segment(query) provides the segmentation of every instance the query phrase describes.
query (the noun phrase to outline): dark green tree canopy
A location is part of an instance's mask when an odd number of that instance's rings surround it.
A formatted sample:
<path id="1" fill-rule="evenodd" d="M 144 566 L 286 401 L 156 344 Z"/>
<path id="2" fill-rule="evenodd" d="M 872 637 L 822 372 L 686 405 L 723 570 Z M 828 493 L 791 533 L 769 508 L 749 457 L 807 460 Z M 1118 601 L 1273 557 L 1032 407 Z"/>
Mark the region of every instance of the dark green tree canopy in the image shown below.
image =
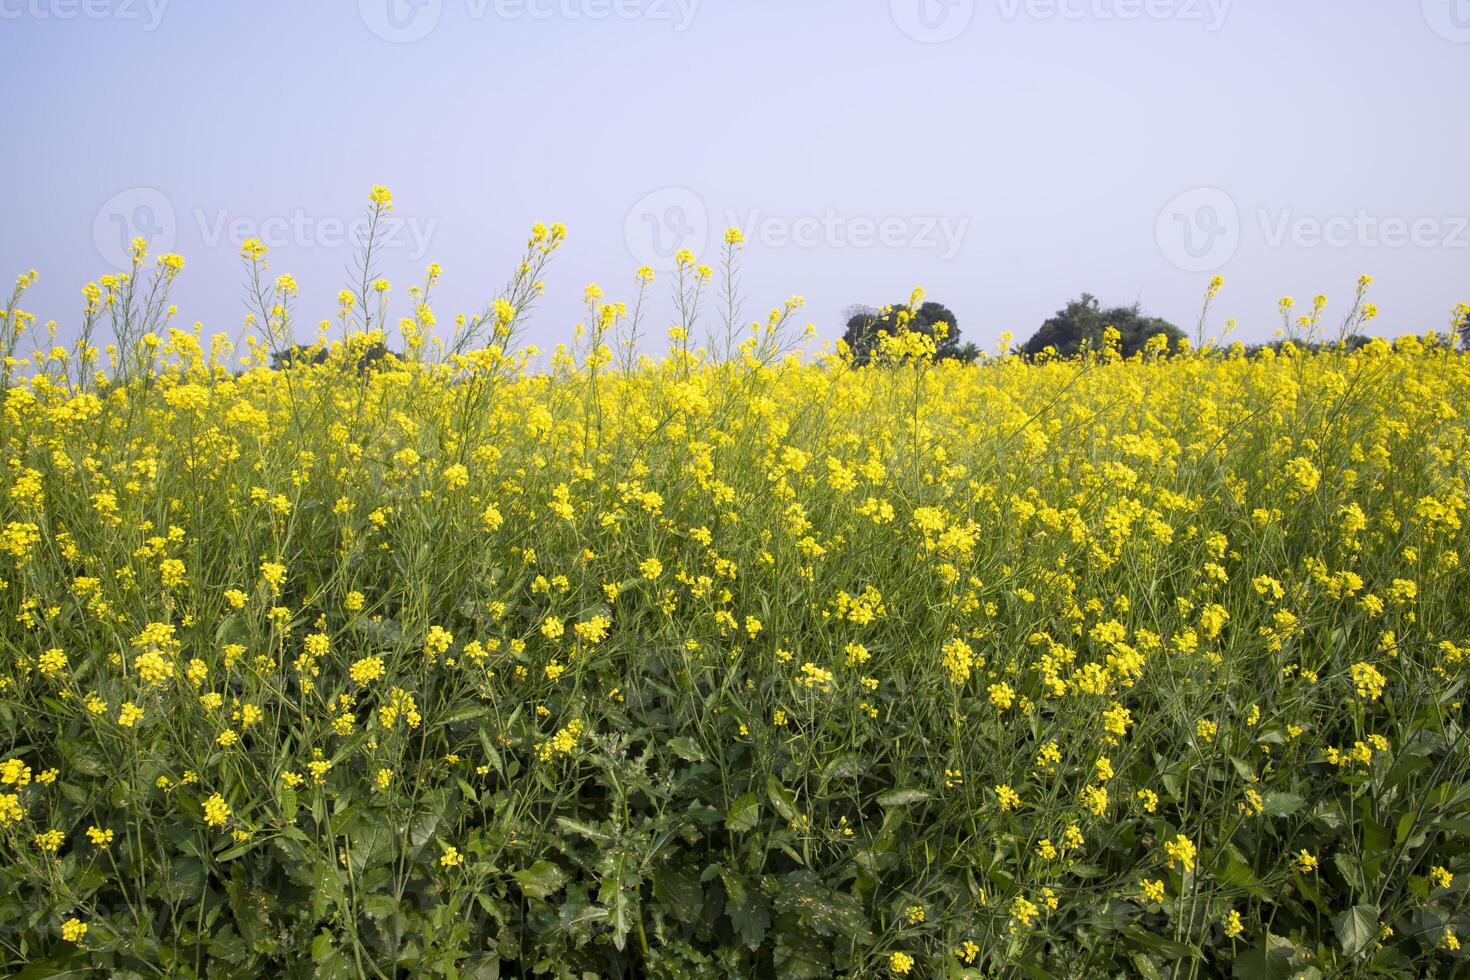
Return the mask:
<path id="1" fill-rule="evenodd" d="M 1022 348 L 1024 353 L 1034 355 L 1051 346 L 1061 356 L 1075 355 L 1086 341 L 1093 350 L 1102 348 L 1105 329 L 1110 326 L 1119 331 L 1121 352 L 1127 357 L 1142 349 L 1148 339 L 1158 334 L 1165 334 L 1172 345 L 1184 339 L 1185 335 L 1180 329 L 1162 319 L 1144 315 L 1139 305 L 1103 309 L 1093 295 L 1084 292 L 1080 298 L 1069 302 L 1066 307 L 1045 322 Z"/>
<path id="2" fill-rule="evenodd" d="M 327 362 L 329 352 L 326 347 L 296 344 L 289 348 L 271 353 L 270 367 L 274 370 L 282 370 L 293 366 L 310 364 L 321 365 Z M 376 369 L 384 359 L 390 355 L 399 356 L 380 342 L 376 342 L 363 349 L 355 365 L 359 372 L 370 369 Z"/>
<path id="3" fill-rule="evenodd" d="M 843 338 L 853 354 L 854 362 L 861 365 L 869 362 L 881 331 L 892 335 L 898 333 L 897 316 L 899 311 L 906 308 L 906 304 L 896 304 L 881 311 L 864 305 L 852 307 L 846 311 L 846 327 Z M 936 324 L 946 324 L 945 336 L 936 343 L 936 360 L 954 359 L 967 362 L 975 359 L 979 353 L 974 344 L 961 345 L 958 322 L 953 312 L 940 303 L 929 301 L 922 304 L 907 325 L 908 329 L 936 338 Z"/>

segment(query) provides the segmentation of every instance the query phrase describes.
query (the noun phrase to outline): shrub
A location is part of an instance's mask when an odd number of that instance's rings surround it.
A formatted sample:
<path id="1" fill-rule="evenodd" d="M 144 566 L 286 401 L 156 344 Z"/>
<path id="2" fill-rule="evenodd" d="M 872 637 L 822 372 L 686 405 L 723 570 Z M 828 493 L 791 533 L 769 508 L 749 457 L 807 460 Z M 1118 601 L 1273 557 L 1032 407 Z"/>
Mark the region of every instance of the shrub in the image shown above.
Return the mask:
<path id="1" fill-rule="evenodd" d="M 1074 356 L 1084 349 L 1101 350 L 1106 344 L 1106 333 L 1109 328 L 1117 332 L 1117 347 L 1125 357 L 1141 352 L 1151 338 L 1161 335 L 1172 345 L 1184 339 L 1182 330 L 1164 320 L 1144 315 L 1138 305 L 1103 309 L 1093 295 L 1085 293 L 1078 299 L 1070 302 L 1042 325 L 1023 347 L 1023 353 L 1037 356 L 1049 347 L 1057 356 L 1068 357 Z"/>

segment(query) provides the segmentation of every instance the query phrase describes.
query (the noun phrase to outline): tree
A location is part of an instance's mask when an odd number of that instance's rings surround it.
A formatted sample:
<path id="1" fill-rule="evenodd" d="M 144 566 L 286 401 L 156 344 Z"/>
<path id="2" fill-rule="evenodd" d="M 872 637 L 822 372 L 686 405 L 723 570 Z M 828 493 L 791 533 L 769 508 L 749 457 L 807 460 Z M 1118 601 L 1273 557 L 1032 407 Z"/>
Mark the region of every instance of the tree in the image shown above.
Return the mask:
<path id="1" fill-rule="evenodd" d="M 309 345 L 296 344 L 288 348 L 273 352 L 271 356 L 270 366 L 272 370 L 282 370 L 299 365 L 321 365 L 326 362 L 329 351 L 325 346 L 318 346 L 314 348 Z"/>
<path id="2" fill-rule="evenodd" d="M 312 346 L 297 344 L 289 348 L 272 353 L 270 365 L 273 370 L 282 370 L 298 365 L 322 365 L 327 363 L 330 352 L 325 345 Z M 388 356 L 400 356 L 389 349 L 381 342 L 373 342 L 360 350 L 354 368 L 360 373 L 369 370 L 376 370 Z"/>
<path id="3" fill-rule="evenodd" d="M 1371 342 L 1373 337 L 1357 333 L 1350 333 L 1338 340 L 1324 340 L 1308 342 L 1295 341 L 1291 343 L 1295 348 L 1316 354 L 1341 350 L 1349 352 L 1357 351 Z M 1282 338 L 1265 343 L 1245 345 L 1244 352 L 1247 357 L 1258 357 L 1267 350 L 1280 355 L 1288 342 Z"/>
<path id="4" fill-rule="evenodd" d="M 1151 337 L 1163 333 L 1173 345 L 1186 337 L 1181 330 L 1163 319 L 1145 316 L 1137 303 L 1130 307 L 1101 308 L 1097 298 L 1085 292 L 1080 298 L 1069 302 L 1065 308 L 1046 321 L 1022 348 L 1024 353 L 1034 355 L 1051 346 L 1061 356 L 1076 355 L 1085 341 L 1093 350 L 1102 348 L 1106 328 L 1111 326 L 1120 333 L 1120 350 L 1125 357 L 1138 352 Z"/>
<path id="5" fill-rule="evenodd" d="M 903 304 L 896 304 L 885 311 L 862 305 L 851 306 L 845 311 L 846 325 L 843 339 L 852 351 L 854 363 L 861 365 L 870 362 L 881 331 L 893 335 L 898 332 L 897 318 L 899 311 L 908 308 Z M 942 339 L 937 339 L 935 360 L 951 359 L 966 362 L 973 361 L 980 353 L 974 344 L 959 344 L 960 332 L 955 314 L 939 302 L 924 302 L 907 323 L 907 329 L 936 338 L 936 325 L 945 324 L 947 328 Z"/>

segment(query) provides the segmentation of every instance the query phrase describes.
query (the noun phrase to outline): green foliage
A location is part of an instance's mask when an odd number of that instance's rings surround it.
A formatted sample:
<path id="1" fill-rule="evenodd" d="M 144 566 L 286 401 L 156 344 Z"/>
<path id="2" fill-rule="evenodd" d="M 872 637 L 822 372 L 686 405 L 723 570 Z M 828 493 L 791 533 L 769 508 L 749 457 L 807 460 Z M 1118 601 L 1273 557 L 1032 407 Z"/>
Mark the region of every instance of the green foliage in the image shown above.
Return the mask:
<path id="1" fill-rule="evenodd" d="M 1094 296 L 1085 292 L 1079 299 L 1073 300 L 1044 323 L 1022 348 L 1027 355 L 1036 355 L 1050 347 L 1061 357 L 1075 356 L 1085 346 L 1091 350 L 1102 350 L 1106 331 L 1110 326 L 1119 333 L 1119 349 L 1125 357 L 1140 352 L 1151 337 L 1163 334 L 1172 345 L 1185 338 L 1183 331 L 1164 320 L 1144 315 L 1139 305 L 1102 309 Z"/>
<path id="2" fill-rule="evenodd" d="M 283 370 L 294 366 L 327 364 L 330 356 L 330 349 L 323 345 L 305 345 L 297 344 L 284 349 L 271 352 L 270 365 L 273 370 Z M 402 357 L 381 342 L 371 342 L 363 345 L 356 353 L 353 363 L 356 370 L 361 371 L 378 368 L 390 357 Z"/>
<path id="3" fill-rule="evenodd" d="M 957 317 L 946 307 L 936 302 L 926 301 L 913 311 L 901 304 L 880 309 L 858 306 L 849 309 L 842 339 L 851 351 L 854 363 L 860 365 L 868 364 L 875 352 L 880 333 L 896 334 L 901 329 L 911 330 L 936 339 L 934 360 L 955 360 L 966 364 L 978 358 L 979 350 L 974 344 L 961 344 Z M 940 324 L 944 324 L 943 337 L 937 337 L 936 328 Z M 899 313 L 911 314 L 900 326 Z"/>

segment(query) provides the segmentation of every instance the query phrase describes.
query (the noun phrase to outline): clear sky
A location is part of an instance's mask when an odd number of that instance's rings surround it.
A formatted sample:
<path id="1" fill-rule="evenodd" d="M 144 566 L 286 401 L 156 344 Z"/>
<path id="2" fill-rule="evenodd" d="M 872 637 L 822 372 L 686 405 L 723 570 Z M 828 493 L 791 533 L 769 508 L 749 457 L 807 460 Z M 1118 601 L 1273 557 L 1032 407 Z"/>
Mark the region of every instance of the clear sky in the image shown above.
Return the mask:
<path id="1" fill-rule="evenodd" d="M 627 294 L 639 264 L 663 264 L 679 245 L 712 257 L 722 228 L 740 223 L 749 238 L 743 283 L 752 319 L 792 293 L 807 297 L 806 317 L 833 338 L 848 304 L 898 302 L 918 283 L 957 314 L 965 338 L 989 347 L 1005 329 L 1023 339 L 1071 296 L 1089 290 L 1111 305 L 1134 302 L 1191 330 L 1210 273 L 1227 277 L 1216 320 L 1238 317 L 1243 340 L 1270 336 L 1279 296 L 1327 294 L 1340 314 L 1359 273 L 1373 273 L 1382 334 L 1445 328 L 1454 302 L 1470 299 L 1470 0 L 248 0 L 0 0 L 0 50 L 8 79 L 0 147 L 0 274 L 41 271 L 26 308 L 74 332 L 82 284 L 108 269 L 128 237 L 141 231 L 189 260 L 176 292 L 181 322 L 236 333 L 244 316 L 238 243 L 247 233 L 268 239 L 274 269 L 300 281 L 304 323 L 330 315 L 352 253 L 348 228 L 375 182 L 393 189 L 400 223 L 383 268 L 400 299 L 430 260 L 444 266 L 437 313 L 476 312 L 506 278 L 534 220 L 563 221 L 571 229 L 531 332 L 541 344 L 565 337 L 580 315 L 581 287 L 596 280 L 613 299 Z"/>

